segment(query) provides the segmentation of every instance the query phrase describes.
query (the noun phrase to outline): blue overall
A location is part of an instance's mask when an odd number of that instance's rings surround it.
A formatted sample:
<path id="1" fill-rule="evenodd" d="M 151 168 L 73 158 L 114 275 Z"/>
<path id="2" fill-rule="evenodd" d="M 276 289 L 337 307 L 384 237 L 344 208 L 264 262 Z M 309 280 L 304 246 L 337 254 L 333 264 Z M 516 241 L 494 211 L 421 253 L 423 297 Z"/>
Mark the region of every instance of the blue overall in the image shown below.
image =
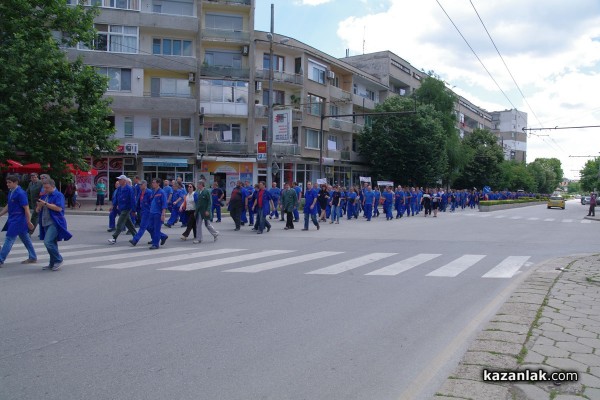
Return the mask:
<path id="1" fill-rule="evenodd" d="M 373 204 L 375 197 L 374 193 L 370 190 L 366 190 L 364 193 L 364 215 L 366 216 L 367 220 L 367 221 L 371 221 L 372 216 L 373 212 Z"/>
<path id="2" fill-rule="evenodd" d="M 153 191 L 147 188 L 143 193 L 144 195 L 142 199 L 141 195 L 142 191 L 140 189 L 140 196 L 138 200 L 138 205 L 140 221 L 140 227 L 137 233 L 133 238 L 133 240 L 136 244 L 138 242 L 146 231 L 150 231 L 149 227 L 150 219 L 150 204 L 151 206 Z"/>
<path id="3" fill-rule="evenodd" d="M 349 192 L 347 196 L 347 219 L 352 219 L 353 217 L 356 218 L 355 212 L 355 203 L 357 198 L 357 194 L 354 192 Z"/>
<path id="4" fill-rule="evenodd" d="M 380 215 L 379 210 L 379 205 L 381 196 L 381 192 L 379 190 L 375 190 L 374 193 L 375 198 L 374 201 L 373 215 L 374 217 L 378 217 Z"/>
<path id="5" fill-rule="evenodd" d="M 159 247 L 160 241 L 166 239 L 168 236 L 161 232 L 161 230 L 163 223 L 161 220 L 162 210 L 167 208 L 167 198 L 165 193 L 163 189 L 158 188 L 157 190 L 153 192 L 151 199 L 150 212 L 150 221 L 148 225 L 148 230 L 150 231 L 152 238 L 152 246 Z"/>
<path id="6" fill-rule="evenodd" d="M 396 218 L 401 218 L 403 215 L 405 206 L 404 203 L 404 193 L 402 190 L 398 190 L 394 192 L 394 194 L 395 204 L 394 204 L 396 211 Z"/>
<path id="7" fill-rule="evenodd" d="M 386 191 L 382 193 L 382 197 L 384 198 L 384 202 L 383 206 L 384 212 L 386 216 L 386 220 L 390 220 L 393 219 L 392 204 L 393 206 L 394 198 L 394 193 L 390 191 Z"/>
<path id="8" fill-rule="evenodd" d="M 8 219 L 3 229 L 6 233 L 4 244 L 0 252 L 0 264 L 4 263 L 17 237 L 20 238 L 28 252 L 28 258 L 31 260 L 38 260 L 29 234 L 28 222 L 24 207 L 28 207 L 28 200 L 26 192 L 19 186 L 18 186 L 9 192 L 7 201 L 8 213 Z"/>
<path id="9" fill-rule="evenodd" d="M 213 219 L 216 211 L 217 218 L 217 222 L 221 222 L 221 205 L 220 200 L 223 194 L 223 190 L 219 188 L 214 188 L 211 192 L 212 199 L 211 214 L 211 223 Z"/>
<path id="10" fill-rule="evenodd" d="M 273 202 L 274 210 L 269 212 L 269 217 L 271 217 L 275 216 L 275 218 L 279 218 L 279 214 L 277 209 L 279 200 L 281 195 L 281 189 L 277 187 L 268 190 L 268 191 Z"/>

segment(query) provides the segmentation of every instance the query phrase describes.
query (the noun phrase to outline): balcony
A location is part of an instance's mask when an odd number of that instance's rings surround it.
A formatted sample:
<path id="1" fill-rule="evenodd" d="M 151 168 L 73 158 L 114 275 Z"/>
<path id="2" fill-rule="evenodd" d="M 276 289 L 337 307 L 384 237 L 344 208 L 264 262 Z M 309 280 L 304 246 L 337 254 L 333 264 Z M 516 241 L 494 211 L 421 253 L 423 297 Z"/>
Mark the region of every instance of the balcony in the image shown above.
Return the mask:
<path id="1" fill-rule="evenodd" d="M 233 103 L 235 102 L 219 103 L 215 102 L 211 103 L 201 102 L 200 107 L 204 109 L 204 114 L 208 115 L 217 116 L 248 117 L 248 103 L 239 102 Z"/>
<path id="2" fill-rule="evenodd" d="M 375 107 L 377 103 L 375 101 L 363 96 L 355 94 L 353 94 L 352 97 L 354 105 L 356 105 L 362 107 L 362 108 L 371 110 L 375 109 Z"/>
<path id="3" fill-rule="evenodd" d="M 350 161 L 351 159 L 351 152 L 349 151 L 341 151 L 340 159 L 343 161 Z"/>
<path id="4" fill-rule="evenodd" d="M 237 68 L 231 67 L 213 66 L 209 66 L 203 65 L 200 69 L 200 75 L 203 76 L 218 78 L 228 78 L 249 79 L 249 68 Z"/>
<path id="5" fill-rule="evenodd" d="M 273 154 L 278 157 L 285 156 L 299 156 L 301 153 L 301 149 L 299 145 L 295 144 L 273 144 L 272 147 Z"/>
<path id="6" fill-rule="evenodd" d="M 299 74 L 292 74 L 284 72 L 278 71 L 274 71 L 274 74 L 273 78 L 275 82 L 284 83 L 288 83 L 296 85 L 303 85 L 303 76 Z M 269 69 L 257 69 L 256 72 L 255 79 L 267 81 L 269 78 Z"/>
<path id="7" fill-rule="evenodd" d="M 250 40 L 250 32 L 246 31 L 238 31 L 219 29 L 203 29 L 201 33 L 202 35 L 202 39 L 205 40 L 230 41 L 248 43 Z"/>
<path id="8" fill-rule="evenodd" d="M 251 0 L 204 0 L 205 3 L 214 4 L 220 4 L 229 6 L 230 5 L 250 6 L 251 4 Z"/>
<path id="9" fill-rule="evenodd" d="M 329 128 L 345 132 L 353 132 L 353 125 L 354 125 L 351 120 L 340 119 L 334 118 L 330 118 L 329 121 Z"/>
<path id="10" fill-rule="evenodd" d="M 199 145 L 199 151 L 205 154 L 248 154 L 248 144 L 245 142 L 201 142 Z"/>
<path id="11" fill-rule="evenodd" d="M 254 117 L 262 119 L 263 118 L 268 118 L 268 106 L 259 104 L 254 106 Z M 303 114 L 302 110 L 298 109 L 292 109 L 292 121 L 294 121 L 298 122 L 303 120 Z"/>
<path id="12" fill-rule="evenodd" d="M 113 110 L 130 111 L 142 111 L 147 112 L 154 111 L 158 111 L 166 113 L 171 113 L 192 114 L 197 112 L 196 103 L 196 99 L 189 97 L 150 97 L 124 96 L 107 92 L 106 97 L 112 98 L 112 102 L 110 106 Z"/>
<path id="13" fill-rule="evenodd" d="M 302 121 L 303 119 L 303 113 L 301 109 L 293 109 L 292 112 L 292 120 L 295 121 Z"/>
<path id="14" fill-rule="evenodd" d="M 352 95 L 351 93 L 334 86 L 330 85 L 329 87 L 330 91 L 330 97 L 344 101 L 348 101 L 348 102 L 352 101 Z"/>

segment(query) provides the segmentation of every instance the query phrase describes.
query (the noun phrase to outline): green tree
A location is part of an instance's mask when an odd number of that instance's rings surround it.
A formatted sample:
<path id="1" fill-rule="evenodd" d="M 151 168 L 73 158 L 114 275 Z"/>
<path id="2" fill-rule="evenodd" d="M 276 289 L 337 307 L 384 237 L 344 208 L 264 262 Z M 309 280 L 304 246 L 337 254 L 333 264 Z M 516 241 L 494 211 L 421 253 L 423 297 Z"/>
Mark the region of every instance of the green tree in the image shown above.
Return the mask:
<path id="1" fill-rule="evenodd" d="M 111 113 L 108 100 L 103 97 L 107 84 L 107 79 L 97 74 L 93 67 L 84 65 L 81 59 L 70 62 L 61 47 L 74 46 L 79 42 L 90 43 L 94 37 L 93 19 L 97 12 L 94 8 L 86 9 L 82 6 L 68 6 L 65 1 L 29 0 L 2 0 L 0 4 L 0 103 L 0 116 L 3 131 L 0 137 L 0 159 L 14 159 L 23 163 L 36 162 L 53 167 L 53 175 L 61 175 L 66 162 L 85 167 L 84 157 L 115 149 L 115 141 L 110 138 L 114 131 L 106 119 Z"/>
<path id="2" fill-rule="evenodd" d="M 581 193 L 581 186 L 580 182 L 571 181 L 570 183 L 569 181 L 567 188 L 567 192 L 570 194 L 577 193 Z"/>
<path id="3" fill-rule="evenodd" d="M 439 120 L 439 112 L 431 105 L 418 105 L 416 114 L 410 115 L 393 115 L 376 117 L 370 127 L 366 127 L 359 137 L 359 150 L 362 156 L 368 160 L 374 176 L 380 179 L 388 179 L 401 184 L 426 185 L 432 185 L 442 178 L 447 166 L 447 156 L 445 150 L 445 137 L 443 128 Z M 376 112 L 408 112 L 414 110 L 414 102 L 410 99 L 398 96 L 394 96 L 377 106 Z"/>
<path id="4" fill-rule="evenodd" d="M 528 192 L 537 192 L 537 187 L 535 179 L 524 163 L 512 161 L 504 161 L 501 165 L 501 175 L 502 177 L 498 189 L 501 190 L 506 189 L 512 191 L 522 189 Z"/>
<path id="5" fill-rule="evenodd" d="M 454 186 L 461 188 L 468 188 L 475 187 L 480 189 L 484 186 L 489 186 L 495 190 L 501 182 L 501 166 L 504 161 L 504 156 L 503 151 L 496 138 L 491 132 L 487 130 L 476 129 L 463 139 L 463 147 L 467 163 L 459 177 L 457 179 Z"/>
<path id="6" fill-rule="evenodd" d="M 595 159 L 587 161 L 584 167 L 580 172 L 581 176 L 580 180 L 581 190 L 588 192 L 600 189 L 600 158 L 595 158 Z"/>
<path id="7" fill-rule="evenodd" d="M 560 160 L 556 158 L 538 158 L 528 165 L 528 166 L 535 180 L 540 193 L 552 193 L 559 185 L 563 178 L 563 172 Z"/>

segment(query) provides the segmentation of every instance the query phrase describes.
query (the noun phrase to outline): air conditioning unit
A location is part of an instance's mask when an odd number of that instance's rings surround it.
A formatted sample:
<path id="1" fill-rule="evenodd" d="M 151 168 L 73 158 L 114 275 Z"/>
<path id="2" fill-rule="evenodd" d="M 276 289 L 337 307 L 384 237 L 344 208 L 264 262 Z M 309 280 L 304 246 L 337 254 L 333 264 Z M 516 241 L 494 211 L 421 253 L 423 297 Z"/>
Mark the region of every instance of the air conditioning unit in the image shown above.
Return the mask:
<path id="1" fill-rule="evenodd" d="M 255 91 L 261 91 L 262 89 L 262 82 L 258 81 L 255 81 Z"/>
<path id="2" fill-rule="evenodd" d="M 138 154 L 138 144 L 136 143 L 125 143 L 124 148 L 124 153 L 133 154 Z"/>
<path id="3" fill-rule="evenodd" d="M 195 72 L 189 72 L 188 77 L 189 84 L 190 83 L 195 83 L 196 81 L 196 76 Z"/>
<path id="4" fill-rule="evenodd" d="M 335 79 L 335 73 L 333 71 L 329 70 L 327 72 L 327 78 L 331 80 Z"/>
<path id="5" fill-rule="evenodd" d="M 242 48 L 242 55 L 247 56 L 249 55 L 249 47 L 248 45 L 244 45 Z"/>

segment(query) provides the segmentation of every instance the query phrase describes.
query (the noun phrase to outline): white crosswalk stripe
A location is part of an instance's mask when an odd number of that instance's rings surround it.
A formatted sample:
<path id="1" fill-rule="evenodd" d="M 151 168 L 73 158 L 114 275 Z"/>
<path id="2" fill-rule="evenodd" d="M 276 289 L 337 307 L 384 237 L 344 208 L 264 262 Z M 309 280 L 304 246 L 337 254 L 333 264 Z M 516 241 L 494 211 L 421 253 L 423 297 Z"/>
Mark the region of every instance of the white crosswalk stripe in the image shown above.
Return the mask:
<path id="1" fill-rule="evenodd" d="M 535 217 L 530 217 L 532 218 L 528 218 L 527 220 L 532 221 L 536 221 L 540 219 L 541 218 Z"/>
<path id="2" fill-rule="evenodd" d="M 464 255 L 433 271 L 425 276 L 442 277 L 455 277 L 484 258 L 485 258 L 485 255 Z"/>
<path id="3" fill-rule="evenodd" d="M 332 275 L 342 273 L 382 259 L 393 256 L 399 253 L 372 253 L 367 255 L 359 257 L 323 268 L 313 271 L 307 272 L 307 274 L 315 274 Z"/>
<path id="4" fill-rule="evenodd" d="M 583 223 L 587 224 L 593 222 L 590 220 L 585 220 L 585 219 L 580 222 Z"/>
<path id="5" fill-rule="evenodd" d="M 506 217 L 505 215 L 499 215 L 494 217 L 494 218 L 498 219 L 502 219 Z"/>
<path id="6" fill-rule="evenodd" d="M 209 268 L 219 266 L 237 263 L 255 259 L 262 258 L 294 252 L 296 250 L 271 250 L 267 251 L 251 254 L 247 254 L 219 259 L 206 261 L 202 261 L 194 263 L 165 268 L 161 268 L 158 270 L 173 271 L 190 271 Z"/>
<path id="7" fill-rule="evenodd" d="M 173 262 L 185 260 L 200 257 L 210 256 L 242 251 L 247 249 L 217 249 L 215 250 L 188 252 L 187 253 L 164 257 L 157 255 L 151 259 L 145 259 L 129 262 L 94 267 L 94 268 L 105 269 L 124 269 L 157 264 L 168 264 Z M 180 248 L 179 247 L 179 252 L 186 251 Z"/>
<path id="8" fill-rule="evenodd" d="M 108 247 L 103 245 L 101 248 L 96 248 L 88 250 L 72 251 L 64 251 L 65 249 L 59 247 L 60 254 L 64 257 L 70 257 L 86 255 L 94 255 L 94 254 L 98 255 L 107 253 L 120 252 L 124 251 L 122 247 L 116 247 L 112 246 Z M 50 258 L 49 255 L 42 255 L 38 254 L 38 260 L 45 260 Z M 95 257 L 87 260 L 90 262 L 95 260 Z M 130 248 L 126 250 L 131 250 Z"/>
<path id="9" fill-rule="evenodd" d="M 132 247 L 114 247 L 115 249 L 119 249 L 120 252 L 125 254 L 119 254 L 104 256 L 94 257 L 93 259 L 87 258 L 71 260 L 67 260 L 68 264 L 71 265 L 85 264 L 118 260 L 141 257 L 148 255 L 149 251 L 147 248 L 142 246 L 143 247 L 130 248 Z M 161 253 L 155 256 L 161 256 L 165 254 L 185 251 L 181 248 L 162 248 L 158 250 L 155 251 Z"/>
<path id="10" fill-rule="evenodd" d="M 483 278 L 510 278 L 527 262 L 530 257 L 528 256 L 510 256 L 506 258 L 499 264 L 487 273 L 483 275 Z"/>
<path id="11" fill-rule="evenodd" d="M 563 219 L 562 222 L 565 223 L 572 223 L 573 221 L 573 219 Z"/>
<path id="12" fill-rule="evenodd" d="M 546 222 L 552 222 L 556 220 L 553 218 L 547 218 L 543 220 Z"/>
<path id="13" fill-rule="evenodd" d="M 366 274 L 367 275 L 377 275 L 390 276 L 397 275 L 408 270 L 442 255 L 440 254 L 419 254 L 414 256 L 379 269 Z"/>
<path id="14" fill-rule="evenodd" d="M 277 260 L 260 264 L 253 265 L 249 266 L 224 271 L 226 272 L 234 272 L 255 273 L 300 263 L 306 261 L 310 261 L 335 255 L 341 254 L 344 252 L 325 251 L 320 252 L 307 254 L 290 258 Z"/>
<path id="15" fill-rule="evenodd" d="M 15 244 L 11 250 L 9 257 L 13 255 L 27 255 L 28 251 L 24 247 L 21 242 L 17 239 L 19 241 L 19 245 Z M 64 245 L 63 247 L 59 241 L 59 249 L 62 253 L 63 250 L 78 249 L 89 247 L 92 247 L 89 245 Z M 43 243 L 36 242 L 32 245 L 34 245 L 34 250 L 38 253 L 46 251 L 45 247 Z"/>
<path id="16" fill-rule="evenodd" d="M 520 216 L 514 216 L 509 218 L 512 220 L 518 220 L 524 218 Z"/>

